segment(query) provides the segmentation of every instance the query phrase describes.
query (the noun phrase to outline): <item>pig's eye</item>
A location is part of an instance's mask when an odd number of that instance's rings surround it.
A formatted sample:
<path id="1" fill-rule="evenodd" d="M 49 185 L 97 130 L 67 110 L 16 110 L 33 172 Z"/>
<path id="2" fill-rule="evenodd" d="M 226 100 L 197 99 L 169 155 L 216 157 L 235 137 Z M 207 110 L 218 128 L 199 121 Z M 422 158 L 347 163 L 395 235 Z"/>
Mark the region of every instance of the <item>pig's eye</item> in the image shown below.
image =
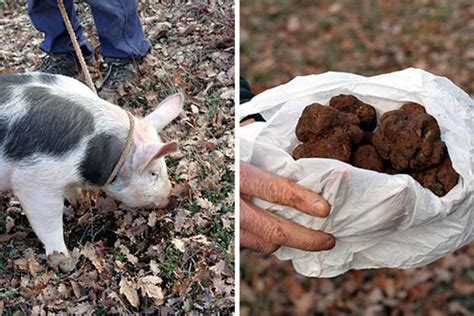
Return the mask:
<path id="1" fill-rule="evenodd" d="M 153 171 L 150 173 L 152 177 L 157 177 L 157 173 Z"/>

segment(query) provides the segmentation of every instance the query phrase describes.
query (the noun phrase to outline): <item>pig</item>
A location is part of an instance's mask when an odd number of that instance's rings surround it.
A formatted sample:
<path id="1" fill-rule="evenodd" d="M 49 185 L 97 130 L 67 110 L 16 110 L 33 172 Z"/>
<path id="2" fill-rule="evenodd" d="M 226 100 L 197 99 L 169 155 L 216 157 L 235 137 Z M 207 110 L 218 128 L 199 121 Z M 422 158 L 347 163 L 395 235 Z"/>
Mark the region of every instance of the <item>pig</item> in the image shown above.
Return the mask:
<path id="1" fill-rule="evenodd" d="M 110 196 L 131 207 L 164 207 L 172 190 L 164 157 L 177 150 L 177 141 L 163 143 L 158 133 L 183 111 L 184 98 L 182 94 L 172 95 L 160 103 L 155 110 L 143 118 L 133 117 L 135 124 L 130 149 L 116 176 L 107 187 L 103 187 L 122 154 L 129 134 L 130 120 L 125 110 L 98 97 L 84 84 L 72 78 L 36 72 L 0 75 L 0 192 L 11 191 L 19 200 L 34 231 L 44 246 L 47 256 L 56 252 L 64 254 L 66 258 L 59 267 L 66 272 L 72 270 L 74 265 L 64 241 L 63 230 L 63 213 L 64 199 L 78 188 L 101 188 Z"/>

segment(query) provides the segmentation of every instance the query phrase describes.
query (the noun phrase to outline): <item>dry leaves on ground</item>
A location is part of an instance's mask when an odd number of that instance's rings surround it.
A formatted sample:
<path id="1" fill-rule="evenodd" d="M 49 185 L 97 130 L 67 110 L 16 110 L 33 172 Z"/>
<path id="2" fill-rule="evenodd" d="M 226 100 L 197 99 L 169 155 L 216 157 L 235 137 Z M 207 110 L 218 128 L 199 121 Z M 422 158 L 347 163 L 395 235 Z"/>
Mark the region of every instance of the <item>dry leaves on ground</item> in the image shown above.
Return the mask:
<path id="1" fill-rule="evenodd" d="M 441 76 L 445 76 L 474 97 L 474 6 L 472 0 L 447 1 L 385 1 L 373 0 L 351 1 L 317 1 L 307 0 L 295 2 L 290 0 L 241 0 L 241 74 L 251 82 L 255 91 L 259 92 L 288 81 L 298 75 L 316 74 L 328 71 L 339 71 L 355 73 L 362 75 L 372 75 L 390 72 L 410 67 L 421 68 Z"/>
<path id="2" fill-rule="evenodd" d="M 138 82 L 121 86 L 119 104 L 139 115 L 145 115 L 166 96 L 181 90 L 186 96 L 185 113 L 163 132 L 163 139 L 179 139 L 180 149 L 167 160 L 170 177 L 175 187 L 171 204 L 164 210 L 130 210 L 103 195 L 92 194 L 76 208 L 69 206 L 65 209 L 64 224 L 66 243 L 74 252 L 78 262 L 75 269 L 68 275 L 52 269 L 48 264 L 41 245 L 32 231 L 17 201 L 9 195 L 0 198 L 0 314 L 32 314 L 65 312 L 71 314 L 146 313 L 166 315 L 180 311 L 195 311 L 203 313 L 230 313 L 234 305 L 234 245 L 233 241 L 234 225 L 233 205 L 234 173 L 234 108 L 233 104 L 234 64 L 234 8 L 231 1 L 224 1 L 218 6 L 212 6 L 206 1 L 194 1 L 177 6 L 164 4 L 157 0 L 139 1 L 139 8 L 146 35 L 153 45 L 153 50 L 140 67 L 142 75 Z M 26 12 L 26 1 L 0 1 L 0 72 L 30 71 L 39 65 L 44 54 L 37 48 L 42 37 L 32 26 Z M 89 39 L 98 48 L 98 41 L 89 7 L 80 1 L 78 11 Z M 95 82 L 99 82 L 101 67 L 99 63 L 89 66 Z"/>

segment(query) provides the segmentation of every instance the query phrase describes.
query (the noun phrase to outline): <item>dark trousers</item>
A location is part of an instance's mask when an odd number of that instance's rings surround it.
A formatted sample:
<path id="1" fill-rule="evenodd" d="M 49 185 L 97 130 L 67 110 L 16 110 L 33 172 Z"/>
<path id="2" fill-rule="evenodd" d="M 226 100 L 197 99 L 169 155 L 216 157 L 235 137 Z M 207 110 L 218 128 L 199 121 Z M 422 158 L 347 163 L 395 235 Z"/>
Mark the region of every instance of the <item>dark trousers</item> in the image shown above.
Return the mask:
<path id="1" fill-rule="evenodd" d="M 90 6 L 99 37 L 103 58 L 139 58 L 145 56 L 150 49 L 150 42 L 145 39 L 135 0 L 85 0 Z M 48 54 L 57 54 L 74 52 L 74 50 L 57 4 L 57 0 L 28 0 L 28 12 L 34 26 L 40 31 L 44 33 L 44 40 L 39 47 Z M 82 27 L 76 15 L 73 0 L 63 0 L 79 43 L 83 52 L 86 56 L 93 53 L 93 48 L 84 36 Z"/>

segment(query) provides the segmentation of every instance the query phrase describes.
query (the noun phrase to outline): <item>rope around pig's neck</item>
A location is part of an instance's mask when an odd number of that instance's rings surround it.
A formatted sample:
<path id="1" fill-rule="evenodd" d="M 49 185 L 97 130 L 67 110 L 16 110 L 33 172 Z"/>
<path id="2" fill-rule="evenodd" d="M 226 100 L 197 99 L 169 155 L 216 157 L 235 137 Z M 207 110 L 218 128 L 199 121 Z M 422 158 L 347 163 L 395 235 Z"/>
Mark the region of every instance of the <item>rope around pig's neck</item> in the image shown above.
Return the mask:
<path id="1" fill-rule="evenodd" d="M 70 37 L 72 43 L 79 61 L 87 84 L 90 89 L 97 95 L 96 89 L 82 53 L 71 23 L 64 5 L 63 0 L 57 0 L 58 7 L 60 11 L 65 25 Z M 108 187 L 115 178 L 117 176 L 118 172 L 123 165 L 130 150 L 132 141 L 132 138 L 135 126 L 134 116 L 128 111 L 126 111 L 128 116 L 130 125 L 128 134 L 125 146 L 118 161 L 113 170 L 111 174 L 106 182 L 102 187 L 104 188 Z"/>
<path id="2" fill-rule="evenodd" d="M 135 126 L 135 121 L 133 115 L 129 112 L 127 110 L 126 114 L 127 113 L 129 119 L 130 125 L 128 134 L 125 146 L 119 159 L 108 179 L 104 185 L 101 187 L 106 188 L 112 183 L 112 182 L 115 178 L 117 176 L 118 172 L 123 165 L 131 148 L 132 138 Z"/>

